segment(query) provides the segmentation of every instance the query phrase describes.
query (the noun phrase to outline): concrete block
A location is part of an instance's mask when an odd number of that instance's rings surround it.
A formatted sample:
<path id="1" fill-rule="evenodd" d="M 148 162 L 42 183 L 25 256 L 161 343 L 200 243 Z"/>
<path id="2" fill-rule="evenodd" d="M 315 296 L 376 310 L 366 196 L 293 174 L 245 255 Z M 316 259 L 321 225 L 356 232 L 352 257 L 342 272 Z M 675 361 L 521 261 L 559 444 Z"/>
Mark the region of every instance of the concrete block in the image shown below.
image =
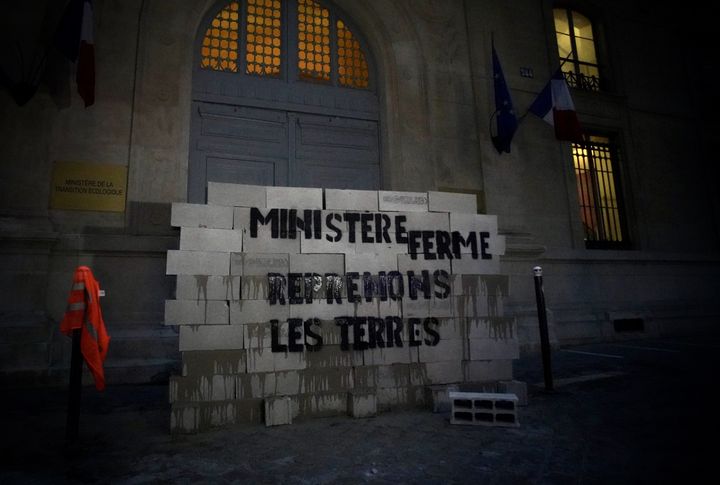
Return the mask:
<path id="1" fill-rule="evenodd" d="M 238 350 L 243 349 L 243 331 L 242 326 L 236 325 L 181 325 L 179 336 L 179 351 L 207 350 Z"/>
<path id="2" fill-rule="evenodd" d="M 171 410 L 170 429 L 172 434 L 189 433 L 195 433 L 199 431 L 197 415 L 197 406 L 189 405 L 182 403 L 173 403 Z"/>
<path id="3" fill-rule="evenodd" d="M 385 365 L 373 366 L 376 370 L 376 387 L 385 388 L 393 388 L 408 387 L 410 384 L 409 368 L 411 364 L 393 364 L 391 365 Z"/>
<path id="4" fill-rule="evenodd" d="M 244 334 L 243 334 L 245 349 L 271 349 L 272 344 L 271 335 L 271 324 L 267 322 L 261 323 L 248 323 L 244 325 Z M 283 341 L 287 341 L 287 332 L 288 328 L 286 322 L 282 322 L 279 326 L 279 338 Z"/>
<path id="5" fill-rule="evenodd" d="M 519 342 L 515 339 L 500 340 L 484 338 L 486 339 L 468 339 L 468 345 L 469 351 L 468 360 L 488 360 L 519 359 Z"/>
<path id="6" fill-rule="evenodd" d="M 178 275 L 176 282 L 176 299 L 181 300 L 236 300 L 240 299 L 241 280 L 240 276 L 218 276 L 196 275 Z"/>
<path id="7" fill-rule="evenodd" d="M 377 416 L 377 397 L 376 392 L 355 390 L 348 392 L 347 407 L 347 411 L 348 415 L 357 418 L 363 418 Z"/>
<path id="8" fill-rule="evenodd" d="M 451 297 L 442 299 L 438 298 L 432 298 L 429 300 L 429 315 L 438 319 L 445 319 L 454 317 L 455 306 L 454 301 Z"/>
<path id="9" fill-rule="evenodd" d="M 466 321 L 461 319 L 453 318 L 437 318 L 435 324 L 429 328 L 436 330 L 435 331 L 440 335 L 441 340 L 447 339 L 450 340 L 464 340 L 467 338 L 466 331 Z M 432 339 L 432 335 L 428 335 L 423 328 L 422 337 L 424 339 L 428 338 Z"/>
<path id="10" fill-rule="evenodd" d="M 467 319 L 468 335 L 468 339 L 489 339 L 505 341 L 516 341 L 518 337 L 517 330 L 517 323 L 515 317 L 485 317 L 487 318 Z"/>
<path id="11" fill-rule="evenodd" d="M 406 231 L 450 231 L 450 221 L 449 214 L 445 213 L 414 212 L 407 212 L 400 214 L 405 216 L 406 220 L 403 225 Z"/>
<path id="12" fill-rule="evenodd" d="M 502 381 L 498 382 L 498 392 L 503 393 L 513 394 L 517 396 L 519 406 L 528 406 L 528 396 L 527 383 L 525 382 L 514 380 L 508 381 Z"/>
<path id="13" fill-rule="evenodd" d="M 307 365 L 304 352 L 279 352 L 273 354 L 274 360 L 274 367 L 276 372 L 292 370 L 300 370 L 305 369 Z"/>
<path id="14" fill-rule="evenodd" d="M 454 391 L 449 393 L 452 406 L 451 417 L 451 424 L 515 427 L 519 426 L 517 415 L 518 398 L 514 394 L 498 393 L 478 393 Z"/>
<path id="15" fill-rule="evenodd" d="M 322 367 L 320 368 L 307 369 L 300 371 L 300 393 L 303 394 L 346 391 L 355 388 L 354 384 L 353 367 L 347 367 L 334 368 L 328 367 Z"/>
<path id="16" fill-rule="evenodd" d="M 266 186 L 261 186 L 208 182 L 208 204 L 211 205 L 243 207 L 253 207 L 262 208 L 266 207 Z"/>
<path id="17" fill-rule="evenodd" d="M 403 347 L 381 348 L 370 349 L 363 351 L 363 356 L 365 365 L 375 365 L 373 366 L 387 365 L 399 363 L 410 364 L 408 363 L 418 362 L 417 347 L 411 347 L 405 346 Z"/>
<path id="18" fill-rule="evenodd" d="M 411 318 L 419 318 L 423 319 L 430 316 L 430 301 L 420 297 L 415 300 L 405 297 L 402 300 L 402 316 L 404 319 Z"/>
<path id="19" fill-rule="evenodd" d="M 237 325 L 241 325 L 251 323 L 264 323 L 273 320 L 285 321 L 289 318 L 290 314 L 288 305 L 283 305 L 277 304 L 271 305 L 269 301 L 265 300 L 241 300 L 231 302 L 229 307 L 230 311 L 230 323 Z"/>
<path id="20" fill-rule="evenodd" d="M 462 360 L 452 360 L 454 361 L 434 362 L 425 363 L 426 376 L 428 384 L 449 384 L 462 382 L 464 379 Z"/>
<path id="21" fill-rule="evenodd" d="M 298 403 L 298 412 L 303 416 L 309 416 L 316 417 L 345 415 L 347 412 L 347 392 L 331 392 L 299 395 L 297 399 Z"/>
<path id="22" fill-rule="evenodd" d="M 171 275 L 216 275 L 225 276 L 229 275 L 230 263 L 230 253 L 220 252 L 194 251 L 174 250 L 167 250 L 166 274 Z"/>
<path id="23" fill-rule="evenodd" d="M 378 211 L 378 192 L 366 190 L 351 190 L 325 189 L 325 209 L 332 210 L 363 211 Z"/>
<path id="24" fill-rule="evenodd" d="M 338 241 L 328 240 L 327 236 L 334 237 L 334 234 L 330 233 L 323 233 L 321 239 L 305 239 L 303 237 L 300 241 L 302 253 L 314 254 L 318 253 L 327 254 L 356 254 L 356 243 L 352 243 L 348 241 L 347 233 L 343 233 L 342 238 Z"/>
<path id="25" fill-rule="evenodd" d="M 345 367 L 350 368 L 363 365 L 363 351 L 342 350 L 338 344 L 328 344 L 326 341 L 323 346 L 319 350 L 305 353 L 306 369 L 331 368 L 341 368 Z"/>
<path id="26" fill-rule="evenodd" d="M 456 318 L 483 319 L 490 317 L 503 317 L 503 310 L 502 301 L 480 296 L 459 296 L 454 299 L 454 314 Z"/>
<path id="27" fill-rule="evenodd" d="M 317 318 L 326 321 L 332 321 L 336 317 L 347 316 L 353 308 L 343 299 L 341 304 L 334 301 L 329 305 L 326 300 L 315 300 L 310 304 L 298 304 L 288 305 L 290 318 L 299 318 L 304 320 L 312 318 Z"/>
<path id="28" fill-rule="evenodd" d="M 464 234 L 471 232 L 489 232 L 492 236 L 498 233 L 497 215 L 474 214 L 450 213 L 450 231 L 458 231 Z"/>
<path id="29" fill-rule="evenodd" d="M 211 351 L 187 351 L 182 353 L 182 376 L 214 375 L 218 374 L 225 375 L 244 374 L 247 370 L 247 354 L 245 350 L 215 350 Z"/>
<path id="30" fill-rule="evenodd" d="M 419 361 L 425 363 L 451 361 L 458 361 L 463 359 L 466 354 L 465 340 L 451 339 L 445 339 L 441 338 L 435 346 L 422 345 L 418 348 L 419 352 Z"/>
<path id="31" fill-rule="evenodd" d="M 267 275 L 260 276 L 255 275 L 241 277 L 241 300 L 267 300 L 270 296 L 269 291 L 270 287 Z"/>
<path id="32" fill-rule="evenodd" d="M 472 194 L 428 191 L 429 207 L 430 212 L 451 212 L 473 214 L 477 214 L 477 196 Z"/>
<path id="33" fill-rule="evenodd" d="M 301 249 L 301 238 L 289 239 L 273 238 L 269 229 L 265 228 L 258 228 L 256 237 L 251 237 L 249 232 L 243 232 L 243 246 L 245 251 L 249 253 L 300 253 Z"/>
<path id="34" fill-rule="evenodd" d="M 344 254 L 289 254 L 289 273 L 317 273 L 323 275 L 327 273 L 334 273 L 340 275 L 345 274 Z"/>
<path id="35" fill-rule="evenodd" d="M 237 382 L 236 393 L 238 399 L 256 399 L 274 396 L 276 391 L 276 374 L 273 372 L 266 372 L 264 373 L 257 373 L 237 375 Z"/>
<path id="36" fill-rule="evenodd" d="M 361 275 L 365 272 L 376 274 L 383 272 L 387 273 L 391 271 L 398 271 L 398 262 L 396 254 L 392 253 L 381 253 L 379 254 L 348 254 L 345 258 L 345 265 L 346 273 L 356 272 Z"/>
<path id="37" fill-rule="evenodd" d="M 254 373 L 275 372 L 275 360 L 273 352 L 268 348 L 247 348 L 248 355 L 247 360 L 247 373 Z"/>
<path id="38" fill-rule="evenodd" d="M 433 413 L 450 413 L 452 409 L 452 404 L 449 396 L 449 392 L 455 392 L 459 390 L 459 385 L 446 385 L 434 385 L 426 386 L 426 399 L 430 405 Z"/>
<path id="39" fill-rule="evenodd" d="M 199 324 L 218 325 L 229 324 L 229 311 L 227 301 L 203 300 L 165 300 L 165 325 L 195 325 Z"/>
<path id="40" fill-rule="evenodd" d="M 195 228 L 183 227 L 181 230 L 179 250 L 225 252 L 242 252 L 242 233 L 231 229 L 217 229 Z"/>
<path id="41" fill-rule="evenodd" d="M 426 192 L 408 192 L 386 191 L 378 191 L 379 201 L 379 211 L 395 211 L 418 212 L 428 212 L 428 196 Z"/>
<path id="42" fill-rule="evenodd" d="M 288 273 L 289 267 L 289 253 L 277 253 L 273 254 L 267 253 L 257 253 L 247 252 L 243 254 L 243 268 L 242 272 L 243 276 L 262 276 L 266 278 L 269 273 L 279 273 L 284 274 Z"/>
<path id="43" fill-rule="evenodd" d="M 210 228 L 221 229 L 233 229 L 233 208 L 201 204 L 173 203 L 171 209 L 171 226 L 176 227 Z"/>
<path id="44" fill-rule="evenodd" d="M 302 385 L 303 381 L 301 381 L 300 373 L 305 371 L 291 370 L 289 371 L 283 371 L 275 372 L 275 396 L 293 396 L 302 393 Z"/>
<path id="45" fill-rule="evenodd" d="M 322 189 L 318 188 L 284 187 L 267 187 L 267 208 L 307 209 L 323 209 L 323 196 Z"/>
<path id="46" fill-rule="evenodd" d="M 251 209 L 244 207 L 233 207 L 233 229 L 240 232 L 245 233 L 249 231 L 250 225 L 250 215 Z"/>
<path id="47" fill-rule="evenodd" d="M 422 271 L 428 271 L 432 282 L 434 277 L 435 271 L 445 271 L 449 276 L 451 273 L 451 260 L 447 259 L 426 259 L 425 255 L 419 254 L 414 258 L 408 254 L 397 254 L 397 263 L 398 269 L 401 273 L 405 274 L 410 271 L 419 276 L 422 275 Z M 447 282 L 449 285 L 449 280 Z"/>
<path id="48" fill-rule="evenodd" d="M 463 366 L 466 382 L 487 382 L 505 380 L 512 380 L 513 360 L 507 360 L 463 361 Z"/>
<path id="49" fill-rule="evenodd" d="M 267 427 L 274 426 L 292 424 L 292 409 L 290 397 L 274 397 L 265 399 L 265 423 Z"/>
<path id="50" fill-rule="evenodd" d="M 456 274 L 485 275 L 494 275 L 500 273 L 500 261 L 498 256 L 489 254 L 490 258 L 488 259 L 484 259 L 478 254 L 477 258 L 473 258 L 470 254 L 461 254 L 461 258 L 453 259 L 451 263 L 452 269 L 452 273 Z"/>

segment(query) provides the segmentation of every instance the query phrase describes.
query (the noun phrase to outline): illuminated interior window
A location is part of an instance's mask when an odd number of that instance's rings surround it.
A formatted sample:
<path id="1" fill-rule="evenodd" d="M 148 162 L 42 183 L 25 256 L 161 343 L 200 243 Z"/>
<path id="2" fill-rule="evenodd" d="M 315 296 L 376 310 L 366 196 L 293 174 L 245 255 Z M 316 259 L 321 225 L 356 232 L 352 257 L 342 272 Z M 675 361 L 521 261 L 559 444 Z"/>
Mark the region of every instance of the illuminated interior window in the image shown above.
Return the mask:
<path id="1" fill-rule="evenodd" d="M 281 0 L 247 0 L 246 31 L 247 31 L 245 61 L 246 59 L 246 73 L 255 75 L 276 77 L 280 75 L 281 69 L 281 40 L 282 36 L 281 25 Z"/>
<path id="2" fill-rule="evenodd" d="M 238 43 L 239 21 L 239 2 L 231 2 L 222 9 L 212 21 L 204 36 L 201 51 L 201 67 L 218 71 L 238 72 Z"/>
<path id="3" fill-rule="evenodd" d="M 298 68 L 300 78 L 330 81 L 331 68 L 330 45 L 330 26 L 329 11 L 312 0 L 298 0 Z"/>
<path id="4" fill-rule="evenodd" d="M 341 85 L 350 87 L 361 88 L 367 88 L 369 81 L 369 71 L 365 56 L 358 41 L 354 38 L 352 33 L 342 20 L 337 20 L 337 30 L 338 68 L 338 78 Z"/>
<path id="5" fill-rule="evenodd" d="M 625 242 L 623 231 L 622 215 L 617 188 L 617 176 L 615 168 L 617 161 L 616 151 L 608 137 L 596 136 L 590 136 L 586 143 L 572 145 L 573 155 L 581 217 L 584 228 L 586 241 L 589 247 L 609 247 L 618 246 Z"/>
<path id="6" fill-rule="evenodd" d="M 586 16 L 571 10 L 557 7 L 553 12 L 557 43 L 560 62 L 564 63 L 562 69 L 569 84 L 573 87 L 591 91 L 600 91 L 600 81 L 599 70 L 592 24 Z"/>

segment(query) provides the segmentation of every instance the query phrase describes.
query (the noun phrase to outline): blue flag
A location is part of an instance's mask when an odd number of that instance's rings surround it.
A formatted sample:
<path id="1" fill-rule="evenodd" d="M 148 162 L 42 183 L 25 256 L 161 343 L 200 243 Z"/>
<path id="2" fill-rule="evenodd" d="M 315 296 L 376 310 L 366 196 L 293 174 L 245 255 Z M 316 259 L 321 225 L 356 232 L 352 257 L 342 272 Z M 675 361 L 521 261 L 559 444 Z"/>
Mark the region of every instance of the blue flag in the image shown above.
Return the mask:
<path id="1" fill-rule="evenodd" d="M 510 146 L 512 138 L 518 126 L 518 122 L 513 107 L 512 101 L 496 51 L 493 42 L 492 47 L 493 79 L 494 83 L 495 111 L 492 115 L 496 117 L 497 130 L 497 134 L 491 137 L 493 144 L 499 153 L 505 152 L 510 153 Z"/>

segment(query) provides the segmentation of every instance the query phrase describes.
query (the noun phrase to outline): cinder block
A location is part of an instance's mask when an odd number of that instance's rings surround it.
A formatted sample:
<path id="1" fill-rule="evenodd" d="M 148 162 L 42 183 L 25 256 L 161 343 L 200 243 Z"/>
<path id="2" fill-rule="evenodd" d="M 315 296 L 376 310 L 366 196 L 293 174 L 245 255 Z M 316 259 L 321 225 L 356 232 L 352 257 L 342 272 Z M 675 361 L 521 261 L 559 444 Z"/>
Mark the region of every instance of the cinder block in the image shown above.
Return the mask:
<path id="1" fill-rule="evenodd" d="M 229 324 L 229 311 L 227 301 L 203 300 L 165 300 L 165 325 L 195 325 L 199 324 L 220 325 Z"/>
<path id="2" fill-rule="evenodd" d="M 323 393 L 305 394 L 298 396 L 298 412 L 303 416 L 311 416 L 315 417 L 343 415 L 347 413 L 347 394 L 344 390 L 343 392 L 329 392 Z"/>
<path id="3" fill-rule="evenodd" d="M 414 259 L 410 254 L 397 254 L 397 262 L 398 270 L 405 275 L 408 271 L 412 271 L 416 276 L 421 276 L 423 271 L 428 271 L 431 279 L 431 283 L 434 289 L 434 276 L 436 271 L 444 271 L 449 275 L 452 273 L 451 268 L 451 259 L 426 259 L 425 255 L 418 253 Z M 448 279 L 447 283 L 450 283 Z"/>
<path id="4" fill-rule="evenodd" d="M 398 262 L 396 254 L 392 253 L 381 253 L 379 254 L 349 254 L 345 256 L 345 265 L 346 273 L 356 272 L 361 275 L 365 272 L 376 274 L 383 272 L 387 273 L 391 271 L 398 271 Z"/>
<path id="5" fill-rule="evenodd" d="M 317 273 L 321 275 L 328 273 L 332 273 L 340 275 L 345 274 L 344 254 L 290 254 L 289 259 L 289 272 L 294 273 Z"/>
<path id="6" fill-rule="evenodd" d="M 319 350 L 305 353 L 306 365 L 307 369 L 329 368 L 327 367 L 336 368 L 344 367 L 351 368 L 363 365 L 363 355 L 362 351 L 342 350 L 338 344 L 330 344 L 326 341 L 323 346 Z"/>
<path id="7" fill-rule="evenodd" d="M 241 280 L 241 300 L 266 300 L 270 297 L 269 290 L 269 283 L 267 275 L 262 276 L 255 275 L 243 276 Z"/>
<path id="8" fill-rule="evenodd" d="M 395 211 L 418 212 L 428 212 L 428 196 L 426 192 L 408 192 L 386 191 L 378 191 L 379 201 L 379 211 Z"/>
<path id="9" fill-rule="evenodd" d="M 244 329 L 244 344 L 246 349 L 271 349 L 272 344 L 271 335 L 271 324 L 267 322 L 262 323 L 250 323 L 243 325 Z M 279 325 L 279 338 L 283 341 L 287 341 L 287 323 L 283 321 L 283 324 Z"/>
<path id="10" fill-rule="evenodd" d="M 243 349 L 243 330 L 241 325 L 181 325 L 179 336 L 179 351 L 207 350 L 239 350 Z"/>
<path id="11" fill-rule="evenodd" d="M 240 299 L 241 280 L 240 276 L 218 276 L 196 275 L 178 275 L 176 282 L 176 299 L 181 300 L 236 300 Z"/>
<path id="12" fill-rule="evenodd" d="M 307 366 L 304 352 L 279 352 L 273 354 L 274 360 L 274 367 L 276 372 L 292 370 L 304 370 Z"/>
<path id="13" fill-rule="evenodd" d="M 301 393 L 301 385 L 300 371 L 294 370 L 289 371 L 283 371 L 275 372 L 275 380 L 276 382 L 275 395 L 280 396 L 294 396 Z"/>
<path id="14" fill-rule="evenodd" d="M 292 412 L 291 399 L 288 397 L 273 397 L 265 399 L 265 423 L 267 427 L 292 424 Z"/>
<path id="15" fill-rule="evenodd" d="M 500 261 L 498 256 L 496 255 L 489 254 L 490 258 L 488 259 L 484 259 L 478 254 L 477 258 L 473 258 L 470 254 L 461 254 L 461 258 L 453 259 L 451 263 L 452 269 L 452 273 L 456 274 L 487 275 L 494 275 L 500 273 Z"/>
<path id="16" fill-rule="evenodd" d="M 455 392 L 459 390 L 459 386 L 454 384 L 450 385 L 431 385 L 426 387 L 426 398 L 430 405 L 433 413 L 447 413 L 451 412 L 452 404 L 449 396 L 449 392 Z"/>
<path id="17" fill-rule="evenodd" d="M 514 380 L 509 381 L 502 381 L 498 382 L 498 391 L 502 393 L 507 393 L 516 395 L 518 398 L 518 406 L 528 406 L 528 396 L 527 383 L 525 382 Z"/>
<path id="18" fill-rule="evenodd" d="M 348 304 L 346 300 L 342 300 L 342 303 L 337 303 L 334 299 L 332 304 L 328 304 L 326 300 L 315 300 L 310 304 L 297 304 L 289 305 L 289 312 L 290 318 L 300 318 L 304 320 L 312 318 L 317 318 L 323 321 L 332 321 L 335 317 L 339 317 L 348 315 L 352 307 Z"/>
<path id="19" fill-rule="evenodd" d="M 429 315 L 438 319 L 448 319 L 454 317 L 455 305 L 453 299 L 450 297 L 442 299 L 440 298 L 432 298 L 429 300 Z"/>
<path id="20" fill-rule="evenodd" d="M 519 359 L 519 345 L 517 339 L 509 339 L 505 340 L 484 338 L 486 339 L 468 339 L 469 355 L 469 360 L 492 360 L 515 359 Z"/>
<path id="21" fill-rule="evenodd" d="M 414 301 L 406 296 L 402 300 L 402 316 L 404 319 L 411 318 L 419 318 L 423 319 L 430 316 L 430 301 L 420 297 Z"/>
<path id="22" fill-rule="evenodd" d="M 213 351 L 187 351 L 182 353 L 182 375 L 185 376 L 213 375 L 220 374 L 224 375 L 243 374 L 247 371 L 247 354 L 245 350 L 217 350 Z"/>
<path id="23" fill-rule="evenodd" d="M 428 384 L 449 384 L 461 382 L 464 380 L 463 368 L 462 361 L 458 360 L 453 361 L 435 362 L 425 363 L 426 376 Z"/>
<path id="24" fill-rule="evenodd" d="M 199 429 L 198 425 L 197 408 L 196 406 L 176 402 L 172 404 L 170 424 L 170 429 L 172 434 L 189 433 L 196 433 Z"/>
<path id="25" fill-rule="evenodd" d="M 423 345 L 419 347 L 419 361 L 425 363 L 451 361 L 458 361 L 463 359 L 466 353 L 465 340 L 451 339 L 446 339 L 442 337 L 435 346 Z"/>
<path id="26" fill-rule="evenodd" d="M 470 382 L 487 382 L 505 380 L 512 380 L 513 364 L 513 360 L 506 360 L 469 361 L 462 361 L 465 377 L 465 381 Z"/>
<path id="27" fill-rule="evenodd" d="M 219 252 L 167 250 L 166 274 L 171 275 L 220 275 L 222 276 L 229 275 L 230 263 L 230 257 L 229 253 Z"/>
<path id="28" fill-rule="evenodd" d="M 377 416 L 377 396 L 375 392 L 355 390 L 348 392 L 347 407 L 348 415 L 357 418 L 362 418 Z"/>
<path id="29" fill-rule="evenodd" d="M 452 406 L 451 417 L 451 424 L 457 424 L 514 427 L 519 426 L 517 415 L 518 398 L 514 394 L 498 393 L 476 393 L 455 391 L 449 393 Z"/>
<path id="30" fill-rule="evenodd" d="M 266 278 L 269 273 L 279 273 L 284 274 L 288 273 L 289 267 L 289 254 L 286 253 L 278 254 L 279 253 L 271 254 L 247 252 L 243 254 L 243 276 L 262 276 Z"/>
<path id="31" fill-rule="evenodd" d="M 378 211 L 378 192 L 365 190 L 351 190 L 325 189 L 325 209 L 332 210 L 365 211 Z"/>
<path id="32" fill-rule="evenodd" d="M 236 393 L 238 399 L 249 399 L 270 397 L 275 395 L 276 389 L 276 374 L 273 372 L 267 372 L 265 373 L 256 373 L 241 375 L 237 375 L 237 387 Z"/>
<path id="33" fill-rule="evenodd" d="M 233 229 L 233 220 L 232 209 L 228 207 L 215 206 L 202 204 L 173 203 L 171 210 L 171 226 L 176 227 L 212 228 L 219 229 Z"/>
<path id="34" fill-rule="evenodd" d="M 251 236 L 250 232 L 243 232 L 243 246 L 245 251 L 249 253 L 300 253 L 302 237 L 291 239 L 273 238 L 270 230 L 266 228 L 258 228 L 255 238 Z"/>
<path id="35" fill-rule="evenodd" d="M 449 214 L 445 213 L 415 212 L 408 212 L 399 214 L 405 216 L 406 220 L 403 226 L 407 231 L 450 231 L 450 221 Z"/>
<path id="36" fill-rule="evenodd" d="M 354 387 L 353 371 L 352 367 L 342 367 L 338 368 L 324 367 L 319 368 L 307 369 L 300 371 L 300 394 L 346 391 Z"/>
<path id="37" fill-rule="evenodd" d="M 183 227 L 181 230 L 179 250 L 203 251 L 224 252 L 242 252 L 242 233 L 231 229 L 217 229 L 193 228 Z"/>
<path id="38" fill-rule="evenodd" d="M 474 214 L 450 213 L 450 231 L 458 231 L 464 234 L 471 232 L 488 232 L 493 235 L 498 233 L 497 215 Z"/>
<path id="39" fill-rule="evenodd" d="M 301 239 L 301 252 L 304 253 L 314 254 L 318 253 L 327 254 L 356 254 L 356 243 L 352 243 L 348 241 L 347 233 L 343 233 L 342 238 L 338 241 L 328 240 L 326 236 L 333 238 L 336 234 L 328 233 L 323 233 L 321 239 Z"/>
<path id="40" fill-rule="evenodd" d="M 467 319 L 468 335 L 468 339 L 490 339 L 504 341 L 517 341 L 517 325 L 515 317 L 486 317 L 475 319 Z"/>
<path id="41" fill-rule="evenodd" d="M 472 194 L 428 191 L 429 205 L 430 212 L 449 212 L 473 214 L 477 214 L 477 196 Z"/>
<path id="42" fill-rule="evenodd" d="M 222 206 L 249 207 L 266 208 L 266 186 L 261 186 L 208 182 L 208 204 Z"/>
<path id="43" fill-rule="evenodd" d="M 265 300 L 239 300 L 230 303 L 230 323 L 237 325 L 252 323 L 264 323 L 273 320 L 286 321 L 290 315 L 288 305 L 283 305 L 277 304 L 271 305 L 269 301 Z"/>
<path id="44" fill-rule="evenodd" d="M 270 348 L 261 348 L 257 349 L 253 348 L 248 348 L 247 372 L 252 373 L 275 372 L 275 360 L 274 355 Z"/>
<path id="45" fill-rule="evenodd" d="M 323 209 L 323 198 L 322 189 L 318 188 L 284 187 L 267 187 L 267 208 L 307 209 Z"/>
<path id="46" fill-rule="evenodd" d="M 233 207 L 233 229 L 244 233 L 248 231 L 250 227 L 250 215 L 251 209 L 246 207 Z"/>
<path id="47" fill-rule="evenodd" d="M 403 347 L 381 348 L 369 349 L 363 352 L 364 361 L 365 365 L 387 365 L 399 363 L 409 364 L 408 363 L 418 362 L 417 347 L 411 347 L 405 346 Z"/>

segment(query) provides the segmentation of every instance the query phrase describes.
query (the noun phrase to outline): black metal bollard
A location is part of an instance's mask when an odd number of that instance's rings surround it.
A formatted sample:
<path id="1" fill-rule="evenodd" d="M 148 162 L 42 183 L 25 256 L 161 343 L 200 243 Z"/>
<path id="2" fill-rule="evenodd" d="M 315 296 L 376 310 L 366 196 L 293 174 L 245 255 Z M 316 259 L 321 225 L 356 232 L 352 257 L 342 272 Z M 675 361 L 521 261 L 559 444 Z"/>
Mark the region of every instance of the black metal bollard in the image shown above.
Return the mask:
<path id="1" fill-rule="evenodd" d="M 549 391 L 553 391 L 553 380 L 551 362 L 551 353 L 544 294 L 542 275 L 542 269 L 539 265 L 533 268 L 535 288 L 539 325 L 541 349 L 544 375 L 545 388 Z"/>
<path id="2" fill-rule="evenodd" d="M 72 349 L 69 387 L 68 408 L 66 428 L 66 440 L 72 442 L 76 440 L 78 436 L 79 426 L 80 406 L 82 385 L 81 384 L 82 376 L 83 358 L 81 350 L 81 329 L 73 329 L 72 334 Z"/>

